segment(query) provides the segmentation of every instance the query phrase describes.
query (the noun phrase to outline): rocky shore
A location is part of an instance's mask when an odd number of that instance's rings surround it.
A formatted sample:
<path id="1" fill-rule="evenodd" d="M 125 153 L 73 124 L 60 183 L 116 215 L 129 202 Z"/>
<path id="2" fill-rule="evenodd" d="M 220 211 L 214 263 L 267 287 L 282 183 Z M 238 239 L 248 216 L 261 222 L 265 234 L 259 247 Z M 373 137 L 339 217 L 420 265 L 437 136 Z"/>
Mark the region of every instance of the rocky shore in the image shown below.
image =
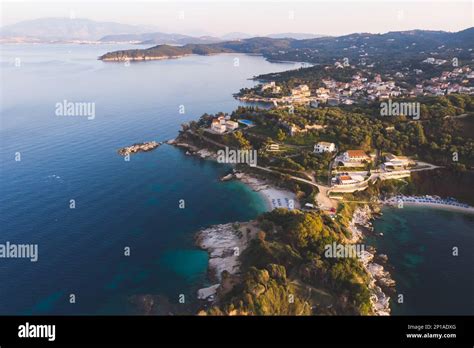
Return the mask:
<path id="1" fill-rule="evenodd" d="M 150 151 L 160 146 L 163 143 L 161 143 L 154 141 L 149 141 L 151 142 L 137 143 L 136 143 L 130 146 L 124 147 L 118 150 L 118 153 L 123 156 L 125 156 L 139 152 L 145 152 Z"/>
<path id="2" fill-rule="evenodd" d="M 256 237 L 258 231 L 258 227 L 254 221 L 240 223 L 240 222 L 215 225 L 200 231 L 196 234 L 196 245 L 209 253 L 209 263 L 208 276 L 213 285 L 198 290 L 198 299 L 213 302 L 217 299 L 219 293 L 224 293 L 230 290 L 235 280 L 239 277 L 241 264 L 239 258 L 241 254 L 247 247 L 252 239 Z"/>
<path id="3" fill-rule="evenodd" d="M 177 139 L 174 139 L 167 141 L 167 144 L 181 148 L 185 149 L 186 151 L 186 155 L 191 156 L 195 156 L 199 157 L 203 159 L 210 159 L 215 160 L 217 159 L 217 155 L 212 151 L 208 149 L 204 148 L 198 148 L 198 147 L 183 141 Z"/>
<path id="4" fill-rule="evenodd" d="M 390 273 L 379 263 L 375 263 L 374 259 L 381 260 L 378 262 L 386 262 L 389 258 L 384 254 L 377 255 L 375 248 L 371 247 L 361 253 L 361 262 L 370 277 L 370 283 L 369 287 L 371 292 L 371 302 L 375 315 L 390 315 L 390 297 L 386 294 L 386 290 L 395 286 L 395 282 L 391 277 Z M 364 231 L 373 231 L 373 227 L 371 221 L 374 217 L 374 210 L 367 205 L 356 208 L 349 226 L 352 235 L 349 241 L 351 243 L 356 243 L 362 241 L 365 236 Z"/>

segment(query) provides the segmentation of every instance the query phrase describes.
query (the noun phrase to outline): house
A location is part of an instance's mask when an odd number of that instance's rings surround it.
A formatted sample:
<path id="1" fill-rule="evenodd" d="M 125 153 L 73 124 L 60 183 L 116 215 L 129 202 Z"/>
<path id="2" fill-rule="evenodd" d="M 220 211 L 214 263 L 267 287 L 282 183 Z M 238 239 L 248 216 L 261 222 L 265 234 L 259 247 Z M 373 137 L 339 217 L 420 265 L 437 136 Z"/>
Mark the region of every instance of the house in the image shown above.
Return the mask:
<path id="1" fill-rule="evenodd" d="M 372 159 L 362 150 L 346 150 L 348 151 L 344 152 L 343 157 L 342 157 L 344 162 L 355 163 L 369 162 Z"/>
<path id="2" fill-rule="evenodd" d="M 311 93 L 308 86 L 306 85 L 299 85 L 291 90 L 291 93 L 292 97 L 296 97 L 300 98 L 304 97 L 308 97 L 312 94 Z"/>
<path id="3" fill-rule="evenodd" d="M 364 181 L 363 177 L 359 175 L 350 175 L 347 173 L 339 175 L 337 177 L 332 179 L 332 181 L 336 183 L 336 185 L 352 185 L 357 184 Z"/>
<path id="4" fill-rule="evenodd" d="M 225 124 L 225 125 L 227 129 L 227 130 L 232 131 L 238 128 L 239 126 L 237 122 L 231 120 L 227 120 Z"/>
<path id="5" fill-rule="evenodd" d="M 318 142 L 318 143 L 314 145 L 314 151 L 315 153 L 334 152 L 335 150 L 335 144 L 330 142 Z"/>
<path id="6" fill-rule="evenodd" d="M 226 125 L 221 123 L 222 122 L 218 119 L 214 119 L 211 124 L 211 130 L 215 131 L 214 132 L 222 134 L 223 133 L 226 131 Z"/>
<path id="7" fill-rule="evenodd" d="M 225 117 L 226 116 L 221 116 L 217 117 L 217 119 L 221 125 L 225 125 L 226 120 Z"/>
<path id="8" fill-rule="evenodd" d="M 321 87 L 321 88 L 316 89 L 316 95 L 320 96 L 321 95 L 326 95 L 330 93 L 330 90 L 326 88 Z"/>
<path id="9" fill-rule="evenodd" d="M 261 86 L 261 90 L 262 92 L 266 90 L 270 89 L 272 93 L 276 94 L 281 92 L 281 87 L 276 85 L 274 81 L 271 81 L 271 82 L 264 84 Z"/>
<path id="10" fill-rule="evenodd" d="M 264 84 L 261 86 L 261 91 L 265 91 L 267 89 L 273 89 L 276 85 L 274 81 L 271 81 L 271 82 Z"/>
<path id="11" fill-rule="evenodd" d="M 408 166 L 416 164 L 415 163 L 415 162 L 409 158 L 405 156 L 397 156 L 389 153 L 384 156 L 386 162 L 384 162 L 383 166 L 385 170 L 390 171 L 399 170 L 403 170 L 407 168 Z"/>
<path id="12" fill-rule="evenodd" d="M 328 98 L 327 100 L 327 104 L 330 106 L 335 106 L 340 104 L 340 100 L 337 98 Z"/>

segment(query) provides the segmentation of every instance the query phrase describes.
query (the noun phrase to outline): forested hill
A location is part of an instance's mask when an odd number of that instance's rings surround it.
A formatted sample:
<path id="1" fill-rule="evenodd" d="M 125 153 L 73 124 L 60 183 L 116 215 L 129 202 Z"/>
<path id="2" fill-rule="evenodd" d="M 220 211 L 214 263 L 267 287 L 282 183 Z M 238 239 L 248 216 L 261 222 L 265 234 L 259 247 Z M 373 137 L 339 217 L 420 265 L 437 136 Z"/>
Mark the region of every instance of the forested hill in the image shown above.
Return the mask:
<path id="1" fill-rule="evenodd" d="M 146 49 L 122 50 L 107 53 L 100 57 L 101 60 L 138 60 L 168 58 L 192 54 L 205 55 L 219 53 L 242 53 L 261 54 L 268 59 L 275 60 L 302 61 L 313 63 L 325 64 L 332 63 L 336 59 L 346 58 L 350 61 L 358 61 L 362 59 L 372 60 L 383 58 L 402 60 L 424 59 L 431 56 L 456 57 L 460 59 L 472 59 L 474 53 L 472 49 L 474 38 L 474 27 L 454 33 L 439 31 L 414 30 L 381 34 L 358 33 L 337 37 L 326 37 L 302 40 L 261 37 L 209 44 L 191 44 L 180 46 L 159 45 Z"/>

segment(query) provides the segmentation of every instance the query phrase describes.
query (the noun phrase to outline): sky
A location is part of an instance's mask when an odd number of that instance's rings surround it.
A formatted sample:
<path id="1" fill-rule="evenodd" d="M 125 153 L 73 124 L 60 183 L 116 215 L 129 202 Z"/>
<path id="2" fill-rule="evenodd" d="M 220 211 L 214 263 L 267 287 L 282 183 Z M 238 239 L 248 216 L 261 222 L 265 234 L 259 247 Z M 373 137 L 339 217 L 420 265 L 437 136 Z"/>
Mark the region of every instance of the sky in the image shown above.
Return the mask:
<path id="1" fill-rule="evenodd" d="M 357 32 L 383 33 L 393 31 L 417 29 L 457 31 L 474 26 L 474 9 L 472 0 L 436 0 L 401 1 L 377 0 L 336 0 L 278 1 L 272 0 L 262 1 L 236 0 L 194 1 L 148 0 L 144 1 L 118 0 L 88 0 L 76 1 L 72 0 L 34 1 L 12 0 L 1 0 L 1 26 L 21 21 L 45 17 L 66 17 L 85 18 L 98 21 L 108 21 L 139 25 L 150 25 L 160 31 L 196 35 L 221 35 L 231 32 L 242 32 L 254 35 L 264 35 L 272 33 L 307 33 L 329 35 L 342 35 Z"/>

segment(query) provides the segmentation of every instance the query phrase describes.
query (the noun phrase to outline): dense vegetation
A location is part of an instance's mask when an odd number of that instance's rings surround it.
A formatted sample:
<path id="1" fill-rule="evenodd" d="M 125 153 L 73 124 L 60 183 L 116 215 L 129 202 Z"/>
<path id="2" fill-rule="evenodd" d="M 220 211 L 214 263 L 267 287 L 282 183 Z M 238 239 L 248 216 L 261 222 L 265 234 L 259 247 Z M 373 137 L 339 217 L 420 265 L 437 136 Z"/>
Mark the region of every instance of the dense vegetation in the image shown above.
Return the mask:
<path id="1" fill-rule="evenodd" d="M 296 169 L 294 162 L 306 169 L 321 170 L 326 167 L 328 159 L 310 153 L 315 142 L 320 141 L 334 142 L 340 150 L 359 148 L 369 151 L 379 150 L 396 154 L 410 155 L 421 160 L 441 165 L 459 164 L 460 168 L 470 169 L 474 164 L 474 97 L 467 95 L 451 95 L 440 97 L 425 97 L 414 100 L 405 99 L 402 101 L 416 101 L 420 103 L 420 121 L 403 116 L 380 116 L 380 103 L 363 106 L 334 107 L 314 109 L 305 107 L 297 108 L 292 113 L 285 109 L 271 109 L 239 108 L 234 113 L 237 117 L 242 115 L 256 123 L 259 127 L 249 130 L 245 135 L 250 141 L 254 138 L 252 134 L 268 137 L 288 145 L 306 147 L 307 152 L 299 151 L 299 155 L 292 157 L 290 162 L 278 162 L 289 169 Z M 315 123 L 326 127 L 322 129 L 316 129 L 294 136 L 277 137 L 279 131 L 287 131 L 283 123 L 290 123 L 302 127 Z"/>
<path id="2" fill-rule="evenodd" d="M 359 260 L 355 258 L 325 258 L 324 253 L 324 246 L 333 243 L 345 243 L 347 231 L 345 226 L 332 220 L 327 216 L 314 212 L 291 211 L 284 209 L 277 209 L 259 217 L 260 226 L 262 230 L 241 255 L 242 263 L 243 281 L 221 299 L 220 303 L 208 311 L 213 314 L 283 315 L 306 314 L 371 314 L 370 294 L 368 288 L 368 275 L 362 267 Z M 308 289 L 312 289 L 314 293 L 330 293 L 333 297 L 330 304 L 323 305 L 317 296 L 312 296 Z"/>

